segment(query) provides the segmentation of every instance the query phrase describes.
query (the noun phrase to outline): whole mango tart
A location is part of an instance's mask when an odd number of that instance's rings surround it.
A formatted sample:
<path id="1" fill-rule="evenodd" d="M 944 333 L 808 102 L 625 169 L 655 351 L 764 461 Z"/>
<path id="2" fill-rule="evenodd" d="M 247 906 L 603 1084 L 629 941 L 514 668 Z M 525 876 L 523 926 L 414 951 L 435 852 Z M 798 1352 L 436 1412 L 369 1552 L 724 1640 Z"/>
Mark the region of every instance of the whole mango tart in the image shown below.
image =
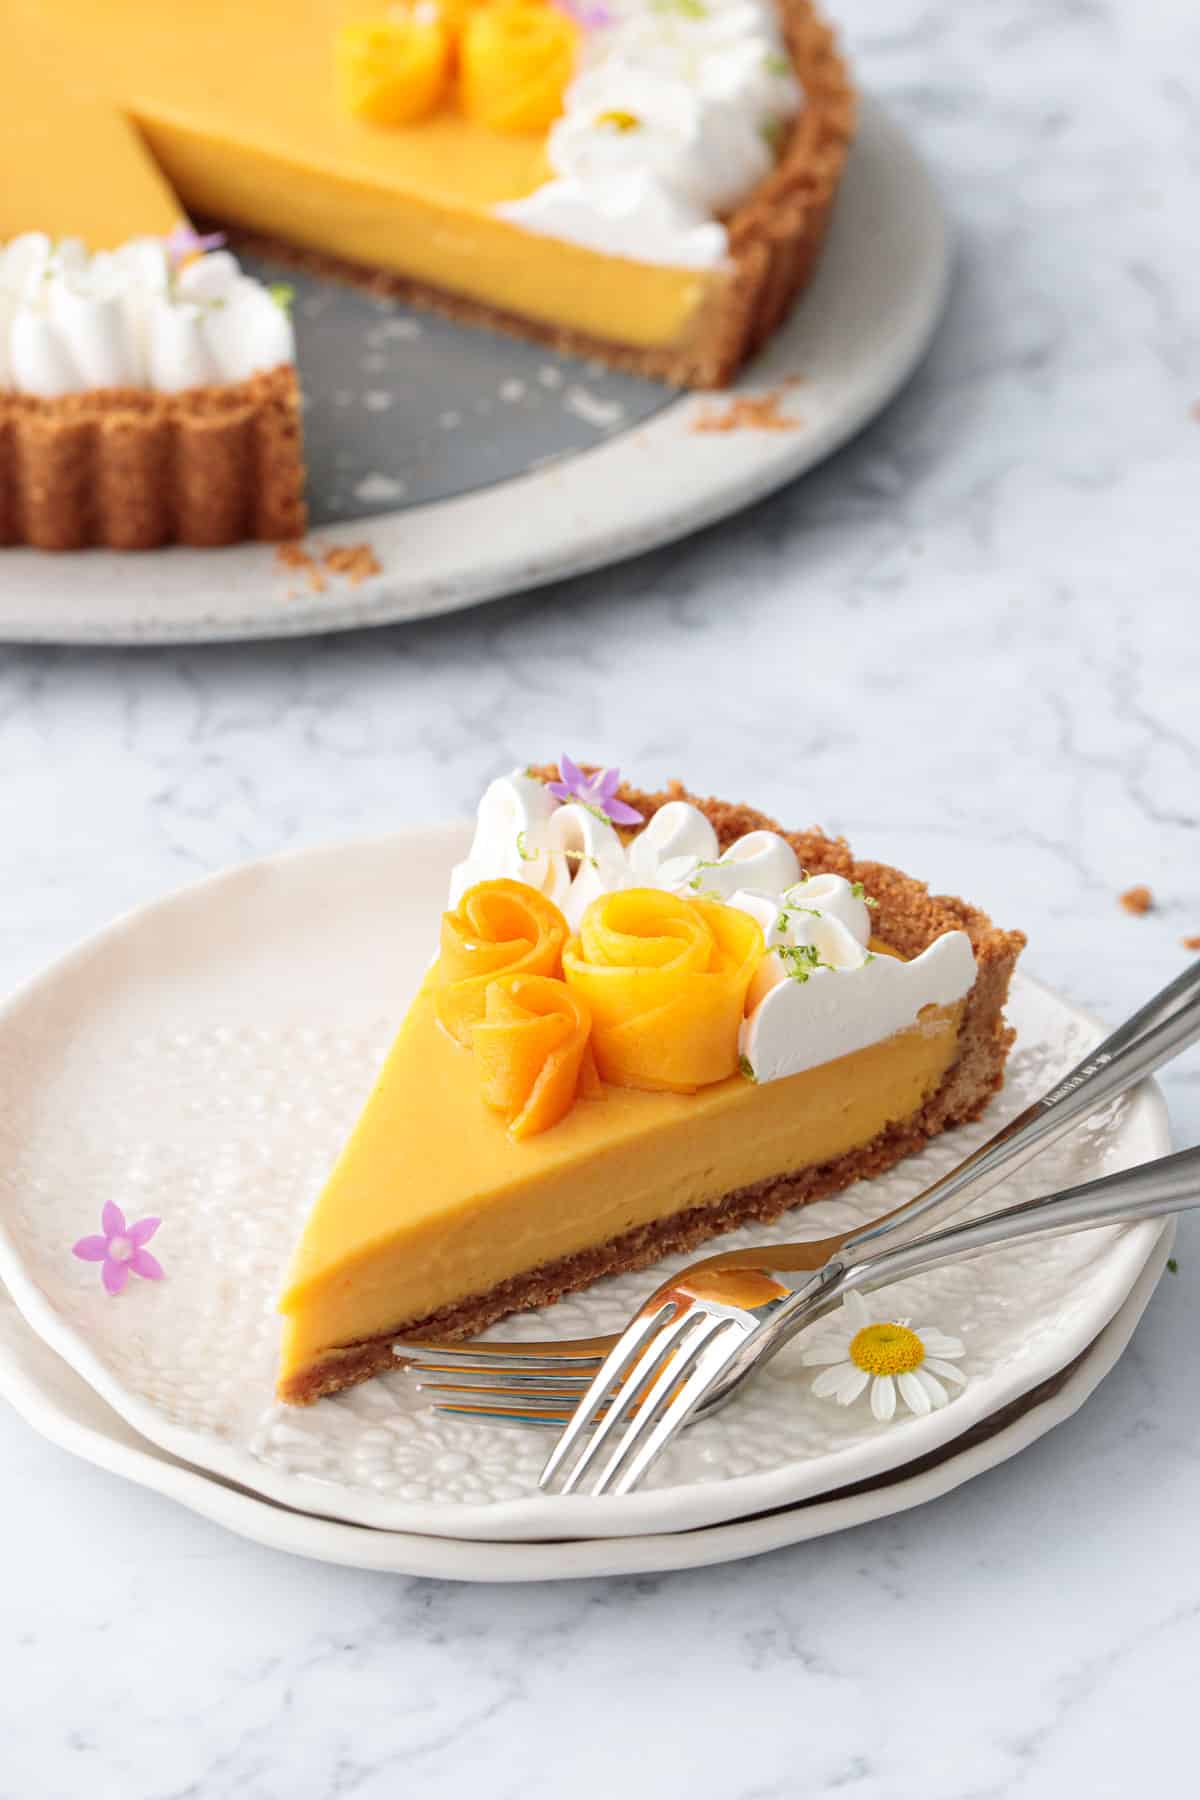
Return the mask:
<path id="1" fill-rule="evenodd" d="M 300 1235 L 280 1300 L 285 1322 L 278 1391 L 282 1400 L 303 1405 L 393 1367 L 397 1339 L 472 1335 L 509 1312 L 545 1305 L 608 1274 L 632 1269 L 882 1173 L 948 1128 L 979 1116 L 1001 1084 L 1012 1036 L 1002 1012 L 1022 935 L 882 864 L 856 861 L 844 839 L 784 830 L 752 808 L 697 798 L 678 785 L 650 794 L 564 758 L 560 767 L 527 768 L 494 781 L 483 796 L 470 855 L 453 872 L 442 921 L 429 921 L 433 959 L 359 1119 Z"/>
<path id="2" fill-rule="evenodd" d="M 180 285 L 181 258 L 155 272 L 147 245 L 175 242 L 198 221 L 240 242 L 448 313 L 684 386 L 721 387 L 779 325 L 815 267 L 853 131 L 854 94 L 829 32 L 807 0 L 352 0 L 317 8 L 303 0 L 9 0 L 0 96 L 0 542 L 133 547 L 297 535 L 303 528 L 299 403 L 291 339 L 257 321 L 244 346 L 227 310 L 234 283 L 247 313 L 250 289 L 226 248 Z"/>

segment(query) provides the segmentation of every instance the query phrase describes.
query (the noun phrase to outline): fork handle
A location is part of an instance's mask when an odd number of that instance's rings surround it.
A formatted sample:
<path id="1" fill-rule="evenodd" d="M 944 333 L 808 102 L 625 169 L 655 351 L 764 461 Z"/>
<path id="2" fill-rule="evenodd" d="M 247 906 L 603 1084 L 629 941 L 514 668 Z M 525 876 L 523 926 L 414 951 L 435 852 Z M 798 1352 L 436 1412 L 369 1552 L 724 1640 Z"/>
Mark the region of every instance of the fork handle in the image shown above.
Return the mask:
<path id="1" fill-rule="evenodd" d="M 1006 1244 L 1120 1222 L 1127 1223 L 1200 1207 L 1200 1146 L 1063 1191 L 1051 1197 L 1031 1200 L 977 1219 L 956 1224 L 855 1262 L 840 1261 L 840 1270 L 830 1285 L 840 1295 L 851 1288 L 868 1292 L 949 1262 Z"/>
<path id="2" fill-rule="evenodd" d="M 1002 1127 L 986 1143 L 906 1205 L 843 1240 L 842 1253 L 851 1255 L 903 1230 L 935 1208 L 948 1210 L 952 1200 L 978 1197 L 1031 1158 L 1080 1119 L 1092 1113 L 1154 1071 L 1200 1037 L 1200 964 L 1186 969 L 1080 1061 L 1047 1093 Z"/>

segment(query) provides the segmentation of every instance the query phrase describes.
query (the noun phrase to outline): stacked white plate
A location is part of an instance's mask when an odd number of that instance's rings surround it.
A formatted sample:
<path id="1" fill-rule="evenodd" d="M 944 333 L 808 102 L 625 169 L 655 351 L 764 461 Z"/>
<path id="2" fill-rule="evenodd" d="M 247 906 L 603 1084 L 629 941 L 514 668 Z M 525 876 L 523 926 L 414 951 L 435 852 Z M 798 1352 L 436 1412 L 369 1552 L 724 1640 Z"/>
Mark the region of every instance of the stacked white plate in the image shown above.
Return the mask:
<path id="1" fill-rule="evenodd" d="M 35 1427 L 63 1446 L 265 1544 L 352 1565 L 469 1579 L 514 1580 L 681 1567 L 750 1554 L 914 1506 L 1013 1454 L 1077 1408 L 1121 1354 L 1168 1256 L 1169 1224 L 1106 1229 L 1002 1251 L 901 1284 L 888 1307 L 963 1337 L 968 1387 L 940 1413 L 878 1425 L 865 1406 L 843 1409 L 815 1397 L 794 1345 L 729 1409 L 683 1434 L 643 1492 L 621 1499 L 544 1497 L 535 1484 L 549 1441 L 542 1432 L 438 1415 L 402 1370 L 303 1411 L 273 1401 L 278 1281 L 310 1202 L 362 1100 L 398 1017 L 427 962 L 451 864 L 466 850 L 466 828 L 447 827 L 276 859 L 195 886 L 108 929 L 16 996 L 0 1014 L 0 1276 L 0 1389 Z M 781 1221 L 772 1236 L 821 1235 L 888 1210 L 952 1164 L 1083 1054 L 1099 1028 L 1039 985 L 1018 983 L 1010 1012 L 1019 1032 L 1006 1091 L 983 1125 L 955 1132 L 891 1174 Z M 1053 1148 L 981 1204 L 985 1209 L 1150 1159 L 1169 1148 L 1162 1098 L 1148 1085 Z M 131 1281 L 116 1299 L 71 1251 L 113 1199 L 131 1219 L 162 1216 L 153 1244 L 166 1278 Z M 657 1274 L 616 1278 L 497 1330 L 510 1338 L 583 1335 L 619 1328 Z"/>

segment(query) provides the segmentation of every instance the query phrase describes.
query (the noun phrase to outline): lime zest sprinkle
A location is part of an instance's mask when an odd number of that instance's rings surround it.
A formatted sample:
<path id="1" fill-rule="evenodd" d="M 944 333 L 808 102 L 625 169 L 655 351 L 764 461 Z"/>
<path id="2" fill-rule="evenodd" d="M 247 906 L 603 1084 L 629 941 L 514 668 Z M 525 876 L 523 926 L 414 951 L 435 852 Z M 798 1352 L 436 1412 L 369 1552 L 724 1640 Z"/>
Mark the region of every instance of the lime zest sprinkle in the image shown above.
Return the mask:
<path id="1" fill-rule="evenodd" d="M 593 123 L 597 126 L 607 126 L 620 133 L 628 133 L 641 128 L 642 120 L 636 113 L 620 108 L 612 108 L 598 114 Z"/>
<path id="2" fill-rule="evenodd" d="M 269 284 L 267 291 L 270 298 L 284 314 L 290 314 L 295 298 L 295 289 L 292 284 L 281 282 Z"/>
<path id="3" fill-rule="evenodd" d="M 537 860 L 538 852 L 529 850 L 527 846 L 527 834 L 525 830 L 517 832 L 516 845 L 519 857 L 524 862 L 529 862 Z"/>
<path id="4" fill-rule="evenodd" d="M 775 949 L 777 955 L 786 968 L 788 977 L 801 983 L 806 982 L 816 969 L 832 969 L 832 965 L 821 959 L 818 949 L 815 945 L 799 945 L 795 946 L 777 945 Z"/>
<path id="5" fill-rule="evenodd" d="M 740 1054 L 738 1060 L 738 1071 L 747 1080 L 756 1084 L 758 1079 L 749 1058 L 744 1054 Z"/>

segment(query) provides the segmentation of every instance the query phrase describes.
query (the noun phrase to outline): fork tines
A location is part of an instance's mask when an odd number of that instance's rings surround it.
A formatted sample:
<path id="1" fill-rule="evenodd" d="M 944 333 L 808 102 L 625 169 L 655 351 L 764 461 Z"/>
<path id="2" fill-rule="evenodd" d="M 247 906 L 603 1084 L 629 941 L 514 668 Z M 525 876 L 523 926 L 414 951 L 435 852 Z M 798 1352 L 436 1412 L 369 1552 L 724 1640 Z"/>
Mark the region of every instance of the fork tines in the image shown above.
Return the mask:
<path id="1" fill-rule="evenodd" d="M 541 1478 L 542 1489 L 571 1493 L 597 1465 L 605 1448 L 611 1452 L 590 1487 L 593 1494 L 624 1493 L 636 1486 L 672 1437 L 726 1371 L 745 1338 L 748 1326 L 724 1308 L 711 1309 L 679 1295 L 653 1300 L 622 1335 L 589 1386 L 548 1461 Z"/>

